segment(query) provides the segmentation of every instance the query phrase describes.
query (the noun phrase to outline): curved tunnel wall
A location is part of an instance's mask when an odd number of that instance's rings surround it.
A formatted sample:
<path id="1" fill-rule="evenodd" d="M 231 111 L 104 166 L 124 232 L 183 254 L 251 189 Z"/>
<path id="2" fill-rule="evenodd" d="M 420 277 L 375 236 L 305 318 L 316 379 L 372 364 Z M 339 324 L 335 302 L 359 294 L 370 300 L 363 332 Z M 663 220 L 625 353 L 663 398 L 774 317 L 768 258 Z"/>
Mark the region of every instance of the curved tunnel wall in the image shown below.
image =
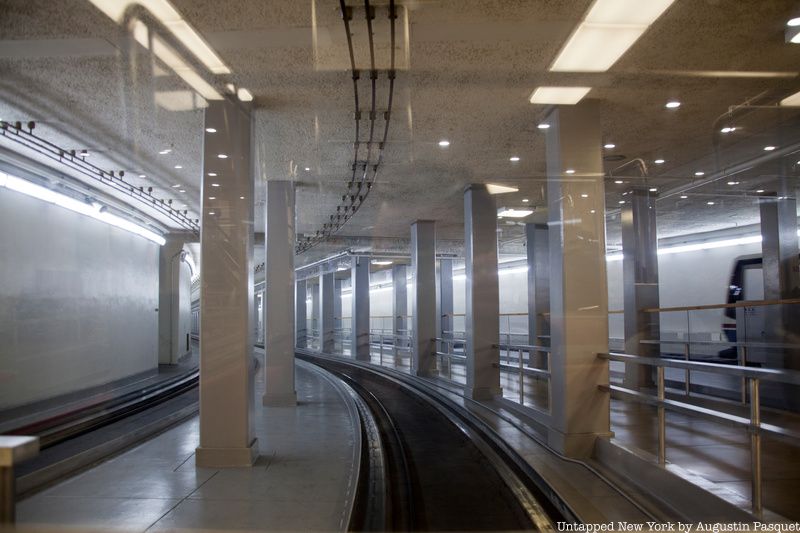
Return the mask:
<path id="1" fill-rule="evenodd" d="M 62 208 L 7 190 L 0 190 L 0 410 L 105 383 L 157 368 L 158 360 L 158 246 L 138 236 Z"/>

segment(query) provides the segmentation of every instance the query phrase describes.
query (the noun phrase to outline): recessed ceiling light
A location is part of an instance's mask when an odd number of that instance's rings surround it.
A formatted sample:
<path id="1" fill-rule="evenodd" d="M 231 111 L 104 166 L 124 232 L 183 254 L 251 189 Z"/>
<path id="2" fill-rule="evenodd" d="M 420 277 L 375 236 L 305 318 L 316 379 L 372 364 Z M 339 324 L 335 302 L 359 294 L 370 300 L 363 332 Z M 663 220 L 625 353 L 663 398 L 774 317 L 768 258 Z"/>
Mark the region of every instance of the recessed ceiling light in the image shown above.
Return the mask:
<path id="1" fill-rule="evenodd" d="M 147 176 L 144 174 L 139 174 L 139 176 L 138 177 L 142 179 L 146 178 Z"/>
<path id="2" fill-rule="evenodd" d="M 653 187 L 648 190 L 651 192 L 657 192 L 657 188 Z"/>
<path id="3" fill-rule="evenodd" d="M 517 162 L 521 160 L 520 159 L 518 156 L 513 156 L 509 158 L 509 161 L 513 162 Z"/>
<path id="4" fill-rule="evenodd" d="M 518 192 L 519 189 L 516 187 L 507 186 L 495 184 L 486 184 L 487 191 L 491 194 L 500 194 L 514 192 Z"/>
<path id="5" fill-rule="evenodd" d="M 764 152 L 765 151 L 772 151 L 776 149 L 776 146 L 770 145 L 763 147 Z"/>
<path id="6" fill-rule="evenodd" d="M 253 96 L 251 92 L 244 88 L 239 88 L 237 92 L 237 96 L 239 100 L 244 102 L 248 102 L 253 100 Z"/>
<path id="7" fill-rule="evenodd" d="M 217 183 L 212 183 L 211 186 L 214 187 L 218 187 L 221 186 Z"/>
<path id="8" fill-rule="evenodd" d="M 653 161 L 655 162 L 654 163 L 659 165 L 665 163 L 665 160 L 663 159 L 657 159 Z"/>
<path id="9" fill-rule="evenodd" d="M 727 185 L 732 186 L 738 185 L 741 182 L 737 181 L 729 181 L 728 180 Z"/>
<path id="10" fill-rule="evenodd" d="M 182 165 L 175 165 L 174 168 L 177 169 L 181 169 L 183 168 Z"/>
<path id="11" fill-rule="evenodd" d="M 243 200 L 246 198 L 244 196 L 240 196 L 240 199 Z"/>
<path id="12" fill-rule="evenodd" d="M 679 101 L 676 101 L 672 100 L 674 101 L 670 101 L 665 104 L 665 107 L 669 109 L 676 109 L 682 105 Z"/>
<path id="13" fill-rule="evenodd" d="M 605 149 L 613 149 L 617 146 L 613 143 L 606 143 L 604 146 Z"/>
<path id="14" fill-rule="evenodd" d="M 216 177 L 218 173 L 210 172 L 209 171 L 208 176 L 212 177 Z"/>
<path id="15" fill-rule="evenodd" d="M 623 180 L 615 180 L 615 183 L 618 184 L 622 184 L 624 183 Z"/>
<path id="16" fill-rule="evenodd" d="M 215 133 L 218 131 L 215 128 L 210 127 L 205 129 L 205 131 L 209 133 Z"/>
<path id="17" fill-rule="evenodd" d="M 581 196 L 583 198 L 587 198 L 590 196 L 586 193 L 582 193 Z"/>
<path id="18" fill-rule="evenodd" d="M 170 149 L 166 149 L 159 151 L 160 156 L 161 155 L 165 155 L 171 153 L 172 150 Z"/>
<path id="19" fill-rule="evenodd" d="M 756 190 L 756 193 L 764 193 L 764 190 L 762 189 L 758 189 L 760 190 Z"/>
<path id="20" fill-rule="evenodd" d="M 700 177 L 698 176 L 703 176 L 705 173 L 702 171 L 696 171 L 694 174 L 694 175 Z"/>
<path id="21" fill-rule="evenodd" d="M 575 170 L 573 169 L 569 169 L 565 170 L 565 173 L 568 174 L 574 174 L 575 172 Z"/>
<path id="22" fill-rule="evenodd" d="M 229 158 L 228 157 L 228 155 L 226 154 L 218 154 L 218 158 L 223 159 Z"/>
<path id="23" fill-rule="evenodd" d="M 216 212 L 213 211 L 209 212 L 209 215 L 215 215 L 215 213 Z"/>
<path id="24" fill-rule="evenodd" d="M 551 126 L 547 123 L 541 123 L 537 125 L 538 130 L 539 129 L 549 129 L 550 127 Z"/>
<path id="25" fill-rule="evenodd" d="M 172 188 L 176 188 L 180 187 L 180 184 L 176 184 L 172 186 Z"/>
<path id="26" fill-rule="evenodd" d="M 519 218 L 523 218 L 533 213 L 533 209 L 525 209 L 503 208 L 499 208 L 497 214 L 498 218 L 502 217 Z"/>
<path id="27" fill-rule="evenodd" d="M 187 191 L 184 189 L 180 189 L 179 191 L 180 193 L 184 193 Z"/>
<path id="28" fill-rule="evenodd" d="M 207 199 L 211 200 L 215 200 L 217 198 L 213 196 L 211 196 Z"/>
<path id="29" fill-rule="evenodd" d="M 591 213 L 593 214 L 597 212 L 596 211 L 595 209 L 591 209 L 590 212 Z"/>
<path id="30" fill-rule="evenodd" d="M 793 27 L 798 26 L 800 26 L 800 17 L 796 17 L 791 19 L 787 22 L 787 26 Z"/>
<path id="31" fill-rule="evenodd" d="M 715 205 L 715 202 L 711 201 L 709 201 L 708 200 L 707 205 L 711 206 Z"/>
<path id="32" fill-rule="evenodd" d="M 686 199 L 689 197 L 686 195 L 681 195 L 680 198 L 682 199 Z"/>
<path id="33" fill-rule="evenodd" d="M 534 90 L 529 99 L 530 103 L 535 104 L 572 105 L 576 104 L 588 94 L 592 87 L 539 87 Z"/>
<path id="34" fill-rule="evenodd" d="M 306 167 L 303 169 L 307 172 L 309 172 L 311 170 L 310 167 Z"/>
<path id="35" fill-rule="evenodd" d="M 617 203 L 621 204 L 625 204 L 625 201 L 623 200 L 621 200 Z"/>
<path id="36" fill-rule="evenodd" d="M 729 133 L 733 132 L 738 128 L 734 127 L 724 127 L 719 131 L 722 133 Z"/>
<path id="37" fill-rule="evenodd" d="M 449 147 L 450 143 L 450 141 L 446 140 L 440 140 L 438 143 L 439 146 L 443 148 Z"/>
<path id="38" fill-rule="evenodd" d="M 522 201 L 524 203 L 528 203 L 529 201 L 529 199 L 527 198 L 523 198 Z"/>

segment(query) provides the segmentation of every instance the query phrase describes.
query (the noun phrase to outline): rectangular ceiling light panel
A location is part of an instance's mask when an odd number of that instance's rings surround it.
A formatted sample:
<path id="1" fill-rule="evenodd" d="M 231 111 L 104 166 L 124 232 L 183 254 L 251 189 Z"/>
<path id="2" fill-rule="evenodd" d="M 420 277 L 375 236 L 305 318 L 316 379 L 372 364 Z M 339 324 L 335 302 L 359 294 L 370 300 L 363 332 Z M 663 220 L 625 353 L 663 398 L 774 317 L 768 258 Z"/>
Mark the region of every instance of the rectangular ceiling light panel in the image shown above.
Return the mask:
<path id="1" fill-rule="evenodd" d="M 576 104 L 589 93 L 592 87 L 538 87 L 532 94 L 529 99 L 530 103 L 535 104 L 570 105 Z"/>
<path id="2" fill-rule="evenodd" d="M 519 189 L 517 187 L 507 186 L 495 184 L 487 184 L 486 186 L 489 193 L 493 195 L 497 194 L 501 194 L 513 192 L 518 192 Z"/>
<path id="3" fill-rule="evenodd" d="M 583 21 L 579 25 L 563 47 L 549 70 L 554 71 L 587 72 L 602 72 L 608 70 L 637 40 L 660 15 L 672 4 L 674 0 L 596 0 Z"/>

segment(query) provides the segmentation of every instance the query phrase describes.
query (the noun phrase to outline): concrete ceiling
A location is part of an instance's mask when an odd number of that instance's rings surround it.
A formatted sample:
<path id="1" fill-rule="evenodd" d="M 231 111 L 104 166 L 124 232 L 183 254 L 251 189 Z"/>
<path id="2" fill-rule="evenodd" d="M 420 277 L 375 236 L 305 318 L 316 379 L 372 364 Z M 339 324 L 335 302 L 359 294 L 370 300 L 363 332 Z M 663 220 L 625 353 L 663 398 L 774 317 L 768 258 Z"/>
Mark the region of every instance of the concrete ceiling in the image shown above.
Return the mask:
<path id="1" fill-rule="evenodd" d="M 546 70 L 591 3 L 587 0 L 412 0 L 398 2 L 398 70 L 388 144 L 378 182 L 365 204 L 333 241 L 302 255 L 305 262 L 350 246 L 367 248 L 375 237 L 383 248 L 401 247 L 413 219 L 437 219 L 439 236 L 447 242 L 463 238 L 463 186 L 474 181 L 519 186 L 519 192 L 497 197 L 501 205 L 521 205 L 524 197 L 538 210 L 529 220 L 546 220 L 544 134 L 536 126 L 548 109 L 527 102 L 532 89 L 541 85 L 585 85 L 593 87 L 589 97 L 602 101 L 604 141 L 617 144 L 607 155 L 625 155 L 621 162 L 608 162 L 607 205 L 611 211 L 633 185 L 643 184 L 664 191 L 690 186 L 698 169 L 709 175 L 763 154 L 763 145 L 787 146 L 800 141 L 796 111 L 755 106 L 734 114 L 735 133 L 720 135 L 728 109 L 755 97 L 754 104 L 769 105 L 800 89 L 800 46 L 784 43 L 785 21 L 798 15 L 796 1 L 678 0 L 608 72 L 595 74 L 556 73 Z M 90 148 L 92 161 L 106 169 L 125 169 L 135 185 L 148 187 L 199 217 L 203 112 L 186 85 L 87 0 L 3 0 L 0 4 L 0 120 L 37 120 L 36 133 L 66 148 Z M 173 5 L 204 37 L 233 71 L 215 81 L 245 87 L 255 94 L 257 225 L 263 227 L 263 180 L 294 179 L 298 182 L 298 230 L 311 233 L 327 220 L 345 190 L 353 159 L 353 99 L 344 28 L 335 0 L 172 0 Z M 737 175 L 733 186 L 727 178 L 658 201 L 659 235 L 667 236 L 748 224 L 758 221 L 755 189 L 773 189 L 777 176 L 788 176 L 793 191 L 797 154 L 757 165 Z M 365 64 L 367 51 L 364 20 L 356 18 L 353 28 L 357 64 Z M 387 23 L 375 23 L 379 66 L 387 63 Z M 638 156 L 646 162 L 651 176 L 643 183 L 634 165 L 614 173 L 619 165 Z M 501 240 L 511 247 L 521 239 L 521 226 L 501 224 Z M 612 211 L 608 218 L 608 245 L 618 244 L 618 225 Z M 378 81 L 378 111 L 386 109 L 386 75 Z M 364 111 L 369 105 L 367 75 L 359 84 Z M 665 110 L 664 103 L 673 98 L 683 102 L 678 111 Z M 442 138 L 452 142 L 445 150 L 437 145 Z"/>

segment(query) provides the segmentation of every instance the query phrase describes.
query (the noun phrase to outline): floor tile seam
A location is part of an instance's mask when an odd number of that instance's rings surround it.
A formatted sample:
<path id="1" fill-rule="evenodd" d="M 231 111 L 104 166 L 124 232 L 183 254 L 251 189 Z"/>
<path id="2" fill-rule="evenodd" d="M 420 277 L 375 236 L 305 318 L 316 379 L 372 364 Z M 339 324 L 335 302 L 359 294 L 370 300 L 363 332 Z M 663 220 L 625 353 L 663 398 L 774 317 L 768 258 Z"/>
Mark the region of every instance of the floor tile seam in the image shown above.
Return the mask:
<path id="1" fill-rule="evenodd" d="M 169 509 L 165 512 L 144 530 L 146 532 L 150 530 L 159 522 L 175 509 L 182 503 L 188 499 L 193 494 L 212 479 L 219 473 L 219 469 L 196 487 L 187 495 L 182 498 Z"/>

